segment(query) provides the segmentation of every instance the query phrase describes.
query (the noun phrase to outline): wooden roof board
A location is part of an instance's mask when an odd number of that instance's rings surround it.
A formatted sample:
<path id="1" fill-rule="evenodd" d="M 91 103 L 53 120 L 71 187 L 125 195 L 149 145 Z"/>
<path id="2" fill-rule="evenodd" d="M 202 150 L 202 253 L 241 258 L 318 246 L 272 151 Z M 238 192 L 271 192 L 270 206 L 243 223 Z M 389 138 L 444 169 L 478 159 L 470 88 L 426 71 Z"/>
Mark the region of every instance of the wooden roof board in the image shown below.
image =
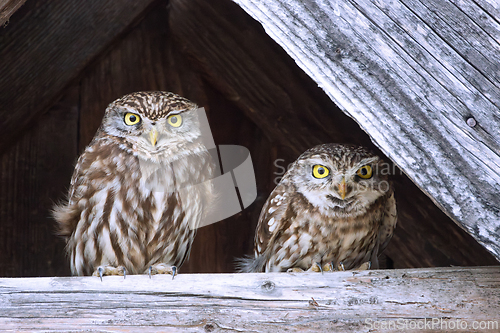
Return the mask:
<path id="1" fill-rule="evenodd" d="M 266 31 L 329 96 L 343 111 L 356 120 L 370 136 L 375 144 L 403 170 L 439 206 L 500 260 L 500 176 L 497 171 L 500 166 L 500 67 L 497 54 L 500 47 L 500 27 L 498 19 L 498 5 L 485 1 L 458 0 L 434 2 L 425 0 L 417 1 L 403 0 L 399 1 L 339 0 L 327 1 L 235 0 L 239 5 L 263 25 Z"/>

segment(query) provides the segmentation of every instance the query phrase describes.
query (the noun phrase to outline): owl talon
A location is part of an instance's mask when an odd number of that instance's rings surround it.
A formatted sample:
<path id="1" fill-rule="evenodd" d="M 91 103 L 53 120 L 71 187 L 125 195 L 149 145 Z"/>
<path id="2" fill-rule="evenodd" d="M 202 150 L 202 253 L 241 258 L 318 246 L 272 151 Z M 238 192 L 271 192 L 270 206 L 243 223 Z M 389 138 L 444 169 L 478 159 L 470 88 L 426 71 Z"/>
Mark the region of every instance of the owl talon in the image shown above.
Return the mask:
<path id="1" fill-rule="evenodd" d="M 357 268 L 354 270 L 369 270 L 371 267 L 371 261 L 368 261 L 362 264 Z"/>
<path id="2" fill-rule="evenodd" d="M 294 268 L 290 268 L 286 271 L 289 273 L 301 273 L 305 271 L 301 268 L 297 267 L 292 267 Z"/>
<path id="3" fill-rule="evenodd" d="M 102 279 L 104 272 L 104 268 L 101 266 L 98 267 L 98 273 L 101 281 L 102 283 Z"/>
<path id="4" fill-rule="evenodd" d="M 335 266 L 332 261 L 328 263 L 323 266 L 323 271 L 326 272 L 333 272 L 335 270 Z"/>
<path id="5" fill-rule="evenodd" d="M 126 274 L 127 272 L 125 267 L 122 267 L 123 271 L 124 280 L 125 278 L 126 280 Z"/>
<path id="6" fill-rule="evenodd" d="M 177 267 L 175 266 L 173 266 L 171 267 L 172 271 L 172 280 L 173 280 L 177 272 Z"/>
<path id="7" fill-rule="evenodd" d="M 102 281 L 103 276 L 112 275 L 116 275 L 121 276 L 122 274 L 125 278 L 126 272 L 126 271 L 125 267 L 121 266 L 116 267 L 112 266 L 100 266 L 94 271 L 93 276 L 98 276 L 101 280 Z"/>
<path id="8" fill-rule="evenodd" d="M 341 261 L 338 266 L 338 269 L 336 270 L 340 271 L 344 271 L 346 270 L 343 263 Z"/>
<path id="9" fill-rule="evenodd" d="M 321 272 L 323 275 L 323 270 L 321 264 L 317 262 L 313 263 L 312 265 L 308 271 L 317 272 Z"/>
<path id="10" fill-rule="evenodd" d="M 174 279 L 175 275 L 176 275 L 178 270 L 176 266 L 170 266 L 166 264 L 160 263 L 161 264 L 156 264 L 149 267 L 148 270 L 148 274 L 151 279 L 152 274 L 153 275 L 160 274 L 172 274 L 172 279 Z"/>

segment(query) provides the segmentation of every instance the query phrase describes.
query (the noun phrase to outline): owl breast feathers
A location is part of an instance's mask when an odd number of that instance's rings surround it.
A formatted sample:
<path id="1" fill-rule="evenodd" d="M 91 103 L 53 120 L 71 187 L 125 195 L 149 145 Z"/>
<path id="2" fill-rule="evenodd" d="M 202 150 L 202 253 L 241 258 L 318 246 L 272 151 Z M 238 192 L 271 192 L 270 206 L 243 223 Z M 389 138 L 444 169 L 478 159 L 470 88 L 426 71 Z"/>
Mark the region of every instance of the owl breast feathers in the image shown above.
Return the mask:
<path id="1" fill-rule="evenodd" d="M 214 168 L 210 154 L 202 141 L 195 104 L 173 93 L 159 92 L 143 92 L 127 95 L 111 103 L 106 110 L 102 123 L 93 140 L 78 160 L 71 182 L 67 203 L 58 206 L 53 210 L 61 233 L 66 240 L 72 275 L 88 275 L 94 273 L 98 267 L 121 267 L 131 274 L 148 272 L 151 267 L 170 266 L 180 266 L 188 256 L 197 225 L 204 216 L 213 199 L 213 187 L 211 182 Z"/>
<path id="2" fill-rule="evenodd" d="M 240 261 L 240 272 L 272 272 L 294 270 L 309 270 L 314 267 L 344 270 L 354 269 L 366 263 L 371 263 L 371 267 L 378 268 L 377 256 L 384 250 L 392 236 L 397 221 L 396 208 L 393 190 L 387 177 L 388 169 L 382 160 L 362 147 L 336 144 L 323 144 L 306 151 L 293 163 L 280 182 L 270 195 L 261 212 L 255 236 L 255 256 Z"/>

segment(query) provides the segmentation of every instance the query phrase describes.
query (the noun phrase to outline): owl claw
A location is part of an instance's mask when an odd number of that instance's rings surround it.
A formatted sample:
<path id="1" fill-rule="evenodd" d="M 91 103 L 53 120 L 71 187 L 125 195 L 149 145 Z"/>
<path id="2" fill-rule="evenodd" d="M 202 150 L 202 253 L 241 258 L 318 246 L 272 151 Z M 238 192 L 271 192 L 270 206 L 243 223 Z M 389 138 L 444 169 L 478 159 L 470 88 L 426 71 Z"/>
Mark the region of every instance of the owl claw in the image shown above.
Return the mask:
<path id="1" fill-rule="evenodd" d="M 323 267 L 323 271 L 328 272 L 332 272 L 336 269 L 333 268 L 335 267 L 333 263 L 334 262 L 330 262 L 326 264 Z"/>
<path id="2" fill-rule="evenodd" d="M 178 270 L 176 266 L 168 266 L 167 264 L 159 263 L 161 264 L 156 264 L 149 267 L 148 270 L 148 274 L 150 279 L 151 279 L 152 275 L 159 274 L 172 274 L 172 279 L 174 279 L 175 275 L 176 275 Z"/>
<path id="3" fill-rule="evenodd" d="M 371 261 L 367 261 L 362 264 L 357 268 L 355 269 L 358 270 L 369 270 L 371 267 Z"/>
<path id="4" fill-rule="evenodd" d="M 177 272 L 177 267 L 175 266 L 173 266 L 171 267 L 172 271 L 172 280 L 173 280 Z"/>
<path id="5" fill-rule="evenodd" d="M 293 267 L 295 268 L 289 268 L 287 271 L 287 273 L 301 273 L 305 271 L 303 269 L 298 267 Z"/>
<path id="6" fill-rule="evenodd" d="M 314 263 L 313 263 L 309 270 L 315 272 L 321 272 L 323 275 L 323 270 L 321 264 L 317 262 L 316 262 Z"/>
<path id="7" fill-rule="evenodd" d="M 104 268 L 101 266 L 98 267 L 98 273 L 101 281 L 102 283 L 102 279 L 104 272 Z"/>
<path id="8" fill-rule="evenodd" d="M 92 275 L 94 276 L 98 276 L 102 282 L 103 276 L 112 275 L 119 275 L 117 276 L 123 275 L 125 279 L 126 275 L 126 268 L 122 266 L 120 266 L 116 267 L 107 265 L 105 266 L 98 266 L 98 268 L 94 271 Z"/>
<path id="9" fill-rule="evenodd" d="M 343 263 L 341 261 L 338 266 L 339 266 L 338 269 L 340 271 L 345 271 L 345 268 Z"/>
<path id="10" fill-rule="evenodd" d="M 124 280 L 125 278 L 126 280 L 126 274 L 127 272 L 125 267 L 122 267 L 123 271 Z"/>

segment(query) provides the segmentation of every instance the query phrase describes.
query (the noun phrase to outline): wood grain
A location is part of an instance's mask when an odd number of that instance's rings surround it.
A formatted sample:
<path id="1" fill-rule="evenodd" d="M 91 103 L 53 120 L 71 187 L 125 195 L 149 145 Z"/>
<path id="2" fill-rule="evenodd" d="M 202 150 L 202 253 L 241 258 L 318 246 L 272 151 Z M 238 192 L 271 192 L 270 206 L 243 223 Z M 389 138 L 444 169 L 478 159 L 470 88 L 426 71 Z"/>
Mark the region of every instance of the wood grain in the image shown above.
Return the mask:
<path id="1" fill-rule="evenodd" d="M 291 274 L 287 273 L 217 274 L 180 274 L 173 280 L 168 276 L 153 276 L 151 280 L 146 276 L 104 277 L 102 282 L 96 277 L 0 279 L 0 324 L 2 329 L 19 331 L 41 330 L 45 332 L 66 331 L 79 332 L 90 331 L 168 331 L 209 332 L 213 331 L 278 332 L 286 331 L 387 332 L 407 331 L 414 325 L 428 325 L 417 331 L 430 332 L 441 330 L 443 323 L 463 322 L 460 327 L 448 331 L 469 332 L 474 324 L 490 325 L 490 331 L 498 331 L 500 319 L 497 309 L 500 298 L 500 266 L 483 268 L 449 268 L 365 271 L 361 272 L 307 273 Z M 402 325 L 391 329 L 383 328 L 390 323 Z"/>
<path id="2" fill-rule="evenodd" d="M 66 263 L 64 243 L 57 235 L 57 229 L 50 212 L 58 198 L 63 199 L 63 195 L 67 190 L 73 167 L 77 157 L 78 87 L 73 86 L 65 91 L 64 97 L 45 114 L 36 125 L 24 133 L 22 137 L 0 157 L 0 276 L 54 276 L 69 275 L 69 267 Z"/>
<path id="3" fill-rule="evenodd" d="M 97 0 L 86 1 L 84 8 L 79 0 L 55 0 L 29 3 L 24 6 L 12 17 L 8 26 L 0 30 L 0 57 L 2 64 L 0 68 L 0 116 L 2 128 L 0 135 L 0 152 L 5 150 L 36 117 L 44 112 L 61 97 L 61 92 L 85 67 L 93 59 L 137 20 L 154 0 L 139 1 L 125 0 L 108 3 Z"/>

